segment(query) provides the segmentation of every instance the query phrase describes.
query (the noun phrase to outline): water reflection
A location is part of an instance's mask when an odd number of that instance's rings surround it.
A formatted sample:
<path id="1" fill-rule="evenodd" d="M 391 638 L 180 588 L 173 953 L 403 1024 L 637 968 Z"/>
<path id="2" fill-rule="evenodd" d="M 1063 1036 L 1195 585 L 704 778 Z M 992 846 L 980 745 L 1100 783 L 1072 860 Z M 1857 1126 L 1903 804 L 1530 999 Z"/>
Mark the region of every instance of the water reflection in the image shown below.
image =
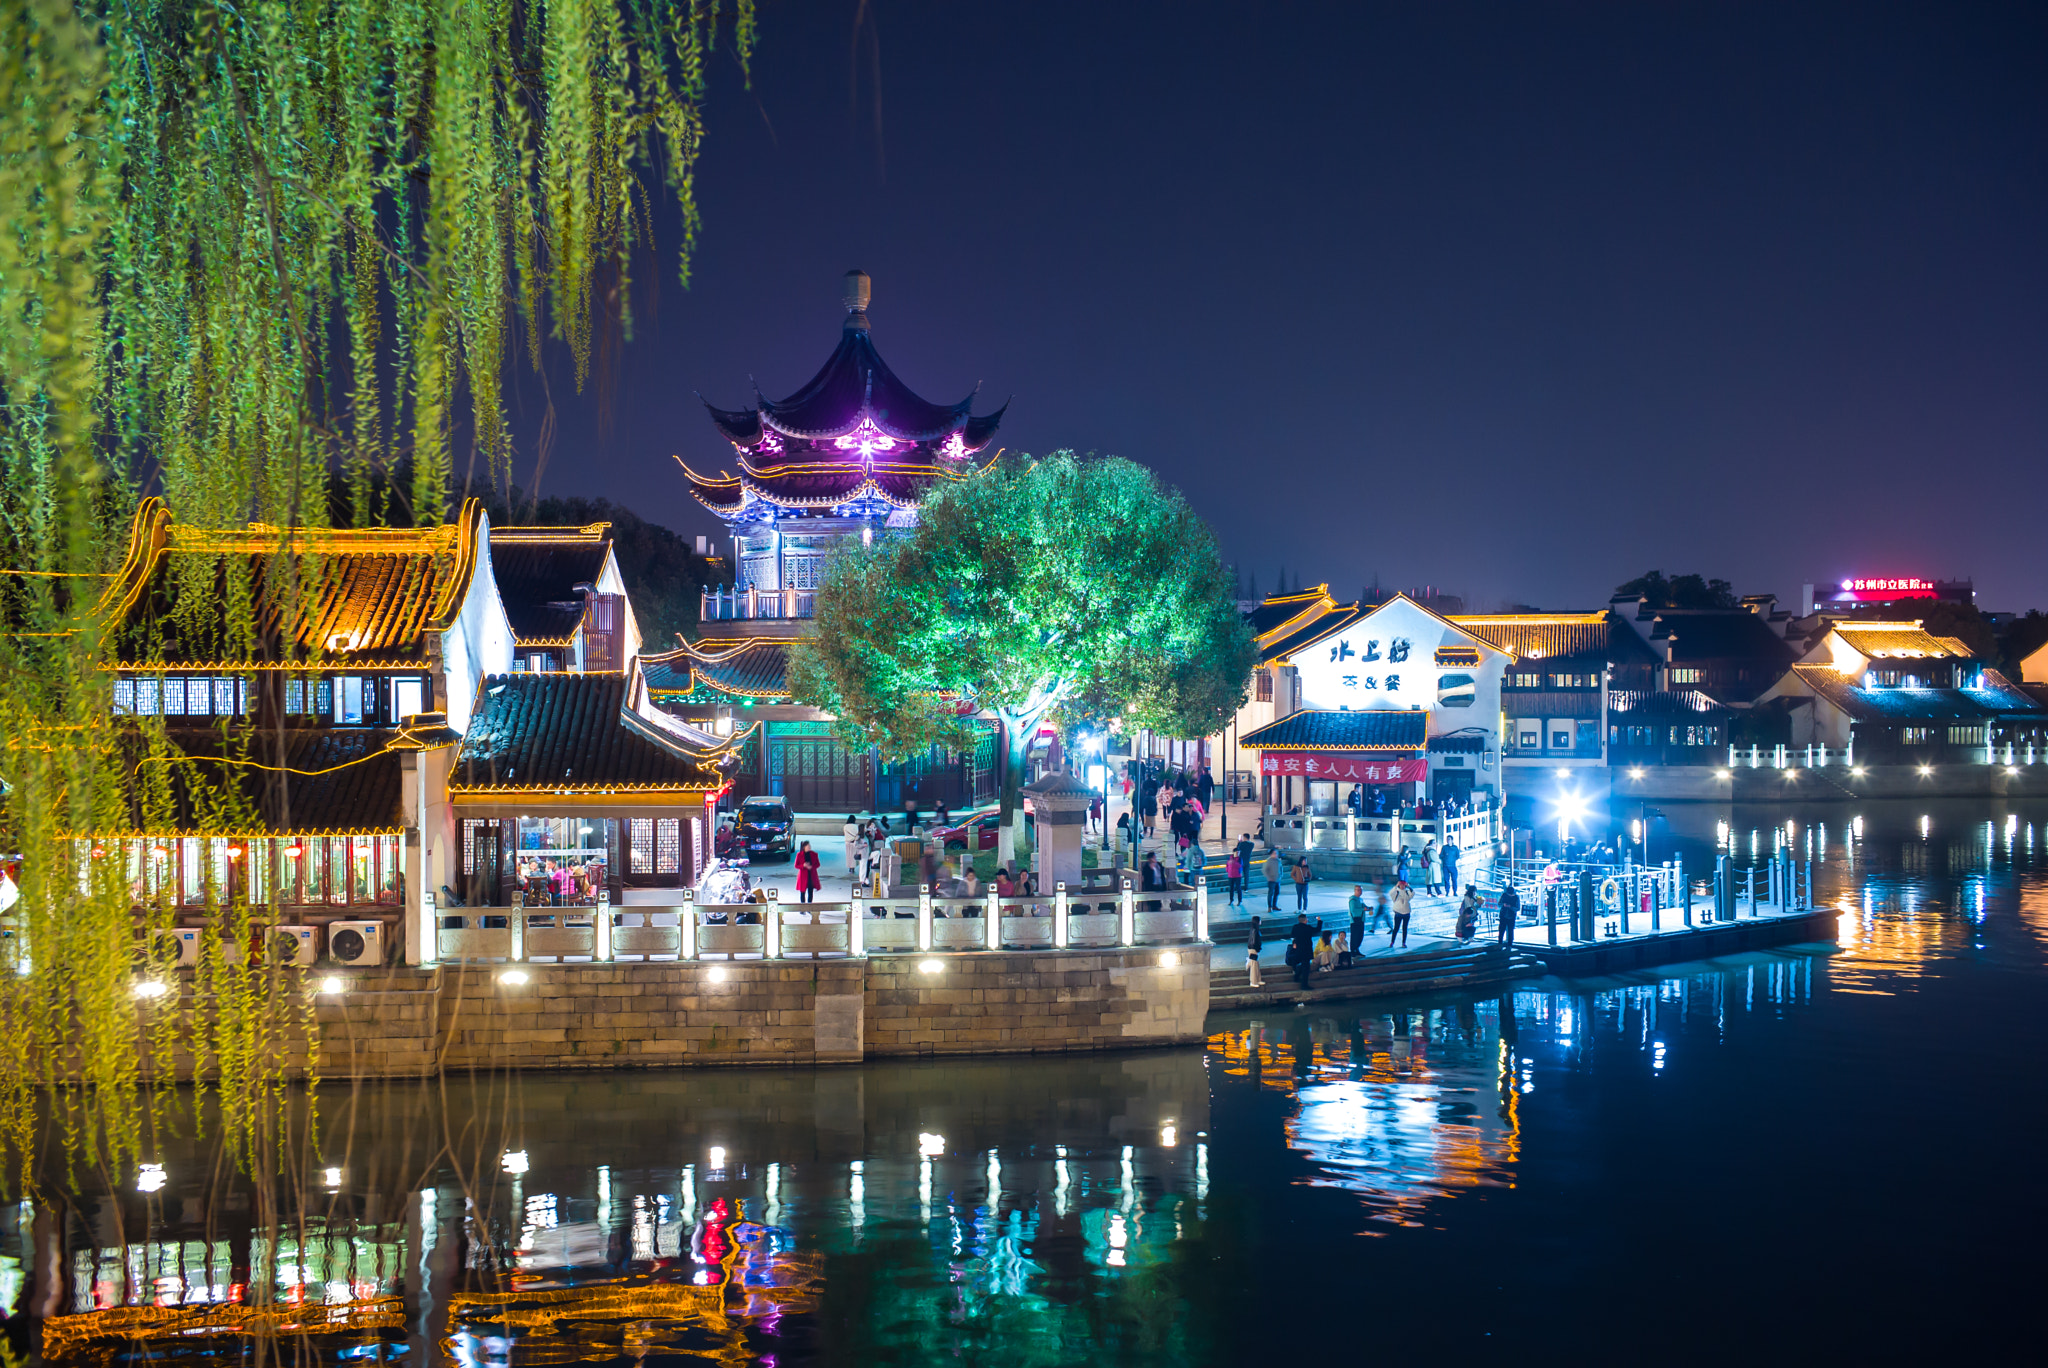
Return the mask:
<path id="1" fill-rule="evenodd" d="M 257 1344 L 308 1362 L 366 1359 L 495 1368 L 628 1358 L 733 1362 L 1261 1362 L 1272 1345 L 1243 1290 L 1341 1297 L 1347 1288 L 1405 1287 L 1419 1310 L 1442 1288 L 1445 1314 L 1467 1315 L 1473 1267 L 1499 1262 L 1532 1287 L 1518 1324 L 1544 1325 L 1547 1271 L 1608 1260 L 1627 1214 L 1664 1203 L 1706 1242 L 1720 1203 L 1769 1189 L 1787 1239 L 1800 1233 L 1799 1196 L 1783 1190 L 1784 1134 L 1753 1128 L 1795 1108 L 1799 1152 L 1828 1153 L 1831 1177 L 1850 1189 L 1893 1170 L 1897 1157 L 1860 1141 L 1939 1113 L 1906 1090 L 1952 1073 L 1909 1062 L 1929 1045 L 1924 1006 L 1883 1000 L 1936 993 L 1965 974 L 1972 993 L 2039 972 L 2048 926 L 2039 814 L 1998 808 L 1702 812 L 1673 820 L 1688 857 L 1788 840 L 1821 861 L 1815 892 L 1842 910 L 1842 942 L 1598 980 L 1523 984 L 1502 995 L 1215 1017 L 1206 1050 L 841 1069 L 493 1077 L 327 1091 L 321 1144 L 260 1185 L 232 1178 L 206 1143 L 175 1143 L 105 1188 L 0 1207 L 0 1304 L 50 1313 L 45 1349 L 61 1362 L 246 1358 Z M 1416 1276 L 1422 1230 L 1457 1234 L 1448 1272 Z M 1324 1358 L 1356 1349 L 1341 1318 L 1304 1332 L 1303 1352 Z M 1833 1242 L 1845 1218 L 1838 1210 L 1810 1223 Z M 1912 1208 L 1938 1220 L 1966 1198 Z M 1708 1262 L 1749 1246 L 1698 1249 Z"/>

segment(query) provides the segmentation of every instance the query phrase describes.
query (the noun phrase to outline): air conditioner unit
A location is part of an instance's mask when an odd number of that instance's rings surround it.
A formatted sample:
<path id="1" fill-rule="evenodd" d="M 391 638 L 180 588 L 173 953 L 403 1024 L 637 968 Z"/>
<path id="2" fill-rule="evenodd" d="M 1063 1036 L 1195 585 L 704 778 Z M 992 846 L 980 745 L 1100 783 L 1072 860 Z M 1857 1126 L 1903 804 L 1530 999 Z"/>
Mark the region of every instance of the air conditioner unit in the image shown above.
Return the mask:
<path id="1" fill-rule="evenodd" d="M 196 927 L 152 931 L 150 961 L 153 966 L 162 969 L 181 967 L 194 967 L 199 963 L 201 930 Z"/>
<path id="2" fill-rule="evenodd" d="M 309 926 L 274 926 L 267 932 L 266 945 L 270 962 L 278 965 L 296 967 L 311 967 L 317 963 L 318 928 Z"/>
<path id="3" fill-rule="evenodd" d="M 335 963 L 363 967 L 382 966 L 385 959 L 385 926 L 381 921 L 336 921 L 329 925 L 327 941 L 328 958 Z"/>

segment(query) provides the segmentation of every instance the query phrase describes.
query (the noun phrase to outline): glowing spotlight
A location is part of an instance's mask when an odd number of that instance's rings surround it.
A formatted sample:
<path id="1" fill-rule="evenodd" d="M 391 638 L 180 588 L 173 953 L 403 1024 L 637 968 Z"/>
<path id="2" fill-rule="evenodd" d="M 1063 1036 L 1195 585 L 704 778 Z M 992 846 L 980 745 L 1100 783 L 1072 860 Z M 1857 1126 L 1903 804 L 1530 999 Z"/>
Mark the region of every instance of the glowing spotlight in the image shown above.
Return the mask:
<path id="1" fill-rule="evenodd" d="M 1928 765 L 1922 765 L 1918 767 L 1918 773 L 1923 777 L 1932 775 L 1932 767 Z"/>
<path id="2" fill-rule="evenodd" d="M 728 980 L 729 972 L 725 966 L 717 965 L 710 968 L 707 975 L 710 982 L 714 984 L 723 984 Z"/>
<path id="3" fill-rule="evenodd" d="M 1162 953 L 1159 958 L 1159 966 L 1165 968 L 1176 968 L 1179 964 L 1179 955 L 1175 952 L 1170 950 Z"/>
<path id="4" fill-rule="evenodd" d="M 928 975 L 934 975 L 940 973 L 943 967 L 941 961 L 934 959 L 924 959 L 918 965 L 919 972 Z"/>
<path id="5" fill-rule="evenodd" d="M 1731 777 L 1729 769 L 1717 769 L 1715 772 L 1715 777 L 1720 780 L 1726 780 Z"/>
<path id="6" fill-rule="evenodd" d="M 339 995 L 345 991 L 346 985 L 342 978 L 334 976 L 330 976 L 323 979 L 320 984 L 319 993 L 326 995 Z"/>
<path id="7" fill-rule="evenodd" d="M 2015 775 L 2019 774 L 2019 767 L 2015 765 L 2009 765 L 2005 767 L 2008 775 Z"/>
<path id="8" fill-rule="evenodd" d="M 135 984 L 132 991 L 136 997 L 147 999 L 153 999 L 161 996 L 169 991 L 169 986 L 161 981 L 153 980 L 146 980 Z"/>
<path id="9" fill-rule="evenodd" d="M 1852 768 L 1852 775 L 1856 777 L 1863 777 L 1866 772 L 1864 766 L 1856 766 Z"/>
<path id="10" fill-rule="evenodd" d="M 526 984 L 529 980 L 528 974 L 521 970 L 513 969 L 499 975 L 498 980 L 501 984 L 514 987 Z"/>
<path id="11" fill-rule="evenodd" d="M 1645 776 L 1645 770 L 1639 767 L 1631 767 L 1628 772 L 1630 780 L 1642 780 Z"/>

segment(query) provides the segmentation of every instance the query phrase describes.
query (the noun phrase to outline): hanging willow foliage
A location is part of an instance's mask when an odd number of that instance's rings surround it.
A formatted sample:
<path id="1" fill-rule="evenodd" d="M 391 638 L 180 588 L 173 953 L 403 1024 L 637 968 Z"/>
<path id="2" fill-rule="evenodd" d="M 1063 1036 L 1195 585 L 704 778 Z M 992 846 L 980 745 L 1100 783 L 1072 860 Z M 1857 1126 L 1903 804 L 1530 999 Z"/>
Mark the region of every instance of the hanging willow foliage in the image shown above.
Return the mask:
<path id="1" fill-rule="evenodd" d="M 211 961 L 182 1005 L 153 1008 L 133 997 L 134 950 L 170 905 L 141 908 L 117 860 L 87 861 L 67 834 L 131 826 L 154 781 L 133 778 L 137 744 L 177 765 L 164 740 L 110 717 L 109 632 L 94 610 L 137 495 L 157 490 L 185 526 L 325 525 L 330 471 L 342 471 L 353 524 L 441 522 L 457 448 L 498 478 L 509 469 L 500 394 L 515 337 L 537 367 L 549 337 L 568 346 L 580 386 L 588 370 L 596 300 L 616 297 L 623 330 L 632 252 L 648 242 L 654 194 L 673 195 L 683 228 L 677 261 L 686 284 L 698 217 L 693 187 L 709 61 L 723 26 L 744 74 L 755 35 L 753 0 L 79 0 L 0 0 L 0 696 L 5 854 L 15 855 L 20 900 L 0 914 L 0 1138 L 14 1178 L 32 1174 L 40 1118 L 57 1117 L 72 1159 L 118 1167 L 135 1160 L 150 1128 L 146 1062 L 168 1063 L 174 1042 L 211 1065 L 246 1152 L 268 1132 L 261 1099 L 276 1091 L 272 1036 L 296 1004 L 275 975 Z M 259 635 L 246 567 L 192 565 L 173 615 L 225 626 L 224 649 L 250 648 Z M 215 907 L 231 931 L 250 909 Z"/>

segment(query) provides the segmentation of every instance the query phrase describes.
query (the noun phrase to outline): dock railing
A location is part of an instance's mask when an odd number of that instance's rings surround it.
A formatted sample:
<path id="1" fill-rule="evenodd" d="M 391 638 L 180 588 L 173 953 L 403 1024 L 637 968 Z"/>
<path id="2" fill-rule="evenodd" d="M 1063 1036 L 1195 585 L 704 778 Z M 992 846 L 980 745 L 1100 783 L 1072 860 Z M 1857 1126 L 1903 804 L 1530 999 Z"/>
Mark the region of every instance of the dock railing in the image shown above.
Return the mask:
<path id="1" fill-rule="evenodd" d="M 1501 812 L 1497 804 L 1452 815 L 1418 816 L 1412 812 L 1366 815 L 1268 814 L 1264 820 L 1267 844 L 1283 850 L 1319 850 L 1395 854 L 1404 848 L 1418 853 L 1432 840 L 1440 846 L 1452 842 L 1465 851 L 1491 846 L 1502 840 Z"/>
<path id="2" fill-rule="evenodd" d="M 1057 885 L 1052 895 L 940 897 L 923 885 L 916 895 L 789 903 L 769 889 L 766 901 L 731 904 L 698 903 L 686 888 L 675 905 L 582 908 L 472 907 L 441 909 L 437 915 L 436 951 L 444 961 L 597 963 L 749 958 L 769 959 L 1164 946 L 1205 942 L 1208 938 L 1208 889 L 1202 884 L 1142 892 L 1128 879 L 1116 884 Z"/>
<path id="3" fill-rule="evenodd" d="M 1762 860 L 1740 865 L 1729 855 L 1717 856 L 1713 869 L 1695 878 L 1676 859 L 1659 865 L 1578 863 L 1522 859 L 1499 862 L 1489 882 L 1496 886 L 1487 903 L 1497 908 L 1497 888 L 1511 881 L 1522 903 L 1518 926 L 1533 925 L 1544 932 L 1550 944 L 1594 941 L 1736 921 L 1742 918 L 1800 914 L 1813 911 L 1813 859 L 1797 860 L 1788 849 Z"/>

